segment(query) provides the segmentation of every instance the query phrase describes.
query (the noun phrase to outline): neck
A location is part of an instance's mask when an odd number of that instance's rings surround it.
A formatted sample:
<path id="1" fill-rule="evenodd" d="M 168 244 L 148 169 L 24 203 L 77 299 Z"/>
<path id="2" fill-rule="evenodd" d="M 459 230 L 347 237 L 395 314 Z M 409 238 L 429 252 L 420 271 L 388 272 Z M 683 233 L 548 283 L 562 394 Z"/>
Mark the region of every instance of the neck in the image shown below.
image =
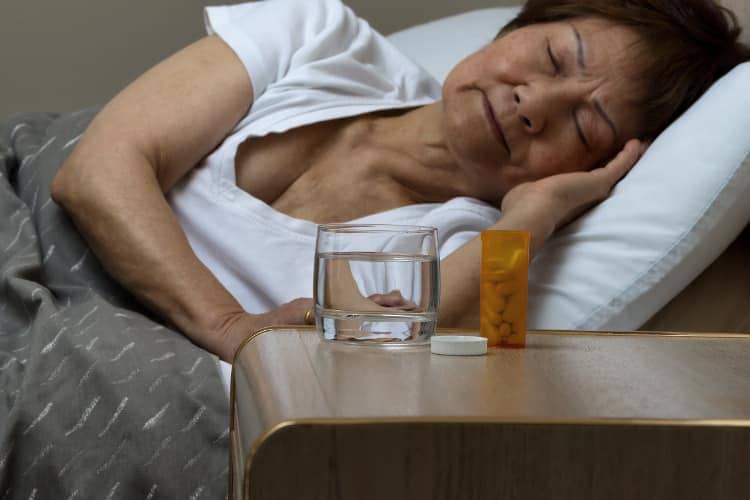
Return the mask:
<path id="1" fill-rule="evenodd" d="M 385 174 L 413 195 L 414 201 L 418 203 L 433 202 L 443 202 L 458 196 L 472 196 L 465 180 L 446 145 L 443 129 L 442 102 L 437 102 L 393 116 L 374 116 L 368 141 L 376 148 L 387 152 L 388 161 L 378 164 L 377 170 L 379 175 Z"/>

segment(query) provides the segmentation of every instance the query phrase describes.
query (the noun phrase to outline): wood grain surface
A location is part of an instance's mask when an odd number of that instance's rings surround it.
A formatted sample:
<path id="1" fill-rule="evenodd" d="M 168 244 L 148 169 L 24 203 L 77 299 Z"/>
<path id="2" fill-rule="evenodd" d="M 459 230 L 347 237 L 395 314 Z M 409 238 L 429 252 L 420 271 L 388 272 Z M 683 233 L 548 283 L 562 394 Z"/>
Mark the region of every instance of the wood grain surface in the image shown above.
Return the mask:
<path id="1" fill-rule="evenodd" d="M 474 499 L 650 499 L 710 500 L 750 498 L 750 479 L 746 468 L 750 458 L 750 433 L 747 428 L 568 424 L 468 423 L 385 423 L 351 424 L 319 423 L 284 427 L 273 434 L 255 456 L 250 470 L 248 498 L 257 499 L 432 499 L 439 500 Z"/>
<path id="2" fill-rule="evenodd" d="M 678 498 L 750 498 L 750 477 L 744 471 L 750 462 L 750 335 L 688 336 L 641 334 L 590 334 L 579 332 L 530 332 L 526 350 L 491 349 L 486 357 L 447 357 L 430 354 L 429 348 L 387 349 L 322 342 L 312 329 L 274 329 L 259 334 L 245 344 L 235 361 L 232 385 L 233 486 L 236 498 Z"/>

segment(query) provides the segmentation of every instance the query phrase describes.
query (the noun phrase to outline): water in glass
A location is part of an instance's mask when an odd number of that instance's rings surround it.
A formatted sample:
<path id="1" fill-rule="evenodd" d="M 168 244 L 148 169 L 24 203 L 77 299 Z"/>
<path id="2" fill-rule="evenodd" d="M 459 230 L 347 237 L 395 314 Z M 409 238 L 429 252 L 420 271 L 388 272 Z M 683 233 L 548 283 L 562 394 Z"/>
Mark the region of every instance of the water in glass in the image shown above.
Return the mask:
<path id="1" fill-rule="evenodd" d="M 418 242 L 414 235 L 402 238 L 392 229 L 394 235 L 384 235 L 383 231 L 367 237 L 367 244 L 362 244 L 363 238 L 359 237 L 359 243 L 327 245 L 319 241 L 315 271 L 315 303 L 316 323 L 321 334 L 327 340 L 388 345 L 408 345 L 426 343 L 434 333 L 439 299 L 439 264 L 434 233 L 428 233 L 427 241 Z M 357 241 L 358 237 L 338 234 L 337 238 Z"/>

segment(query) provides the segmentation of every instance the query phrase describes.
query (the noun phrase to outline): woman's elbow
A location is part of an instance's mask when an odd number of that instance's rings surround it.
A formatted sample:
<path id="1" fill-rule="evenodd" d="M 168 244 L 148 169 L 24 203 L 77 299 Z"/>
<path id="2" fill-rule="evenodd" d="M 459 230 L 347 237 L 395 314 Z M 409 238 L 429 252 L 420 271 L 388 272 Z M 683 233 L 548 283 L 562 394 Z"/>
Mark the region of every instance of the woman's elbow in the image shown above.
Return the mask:
<path id="1" fill-rule="evenodd" d="M 75 169 L 70 159 L 65 161 L 53 177 L 50 187 L 50 195 L 54 202 L 67 209 L 72 204 L 75 197 L 73 188 L 74 184 L 71 178 L 76 175 L 71 171 Z"/>
<path id="2" fill-rule="evenodd" d="M 67 212 L 72 215 L 85 211 L 86 207 L 96 203 L 97 197 L 100 196 L 101 182 L 98 178 L 102 173 L 87 159 L 88 155 L 79 155 L 74 151 L 63 163 L 54 176 L 50 186 L 50 197 Z"/>
<path id="3" fill-rule="evenodd" d="M 96 201 L 98 195 L 97 191 L 101 188 L 97 179 L 102 173 L 87 161 L 89 154 L 80 155 L 75 150 L 63 163 L 54 176 L 50 186 L 50 197 L 69 214 L 74 215 L 82 210 L 85 210 L 84 206 Z"/>
<path id="4" fill-rule="evenodd" d="M 107 166 L 112 163 L 111 152 L 97 144 L 91 145 L 79 143 L 68 158 L 63 163 L 53 177 L 50 188 L 50 194 L 52 199 L 69 213 L 74 214 L 87 206 L 96 205 L 101 198 L 106 195 L 110 178 L 116 174 Z"/>

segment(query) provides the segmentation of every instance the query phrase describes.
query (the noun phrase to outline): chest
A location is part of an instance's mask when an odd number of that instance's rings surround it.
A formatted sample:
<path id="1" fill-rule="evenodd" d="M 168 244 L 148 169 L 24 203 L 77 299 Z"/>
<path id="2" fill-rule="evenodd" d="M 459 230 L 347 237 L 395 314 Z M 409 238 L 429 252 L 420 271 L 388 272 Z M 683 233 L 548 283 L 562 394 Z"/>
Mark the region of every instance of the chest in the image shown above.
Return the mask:
<path id="1" fill-rule="evenodd" d="M 241 144 L 234 159 L 238 187 L 264 202 L 276 210 L 292 217 L 319 223 L 344 222 L 382 211 L 413 203 L 406 191 L 384 173 L 387 161 L 399 161 L 368 140 L 366 127 L 356 121 L 341 120 L 310 125 L 277 134 L 250 138 Z"/>

